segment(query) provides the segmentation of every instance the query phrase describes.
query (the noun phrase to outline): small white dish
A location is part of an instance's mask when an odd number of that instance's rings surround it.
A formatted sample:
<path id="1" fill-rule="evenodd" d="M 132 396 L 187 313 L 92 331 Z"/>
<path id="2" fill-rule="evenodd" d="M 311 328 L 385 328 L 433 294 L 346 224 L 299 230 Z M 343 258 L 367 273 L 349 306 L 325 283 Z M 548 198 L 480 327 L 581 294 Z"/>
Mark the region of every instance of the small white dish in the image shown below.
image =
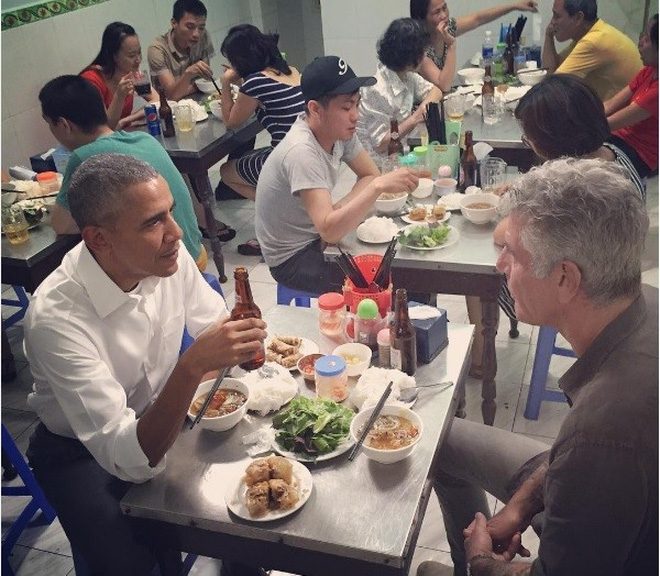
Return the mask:
<path id="1" fill-rule="evenodd" d="M 411 193 L 412 196 L 419 199 L 428 197 L 432 194 L 434 183 L 433 179 L 427 178 L 420 178 L 418 183 L 418 187 Z"/>

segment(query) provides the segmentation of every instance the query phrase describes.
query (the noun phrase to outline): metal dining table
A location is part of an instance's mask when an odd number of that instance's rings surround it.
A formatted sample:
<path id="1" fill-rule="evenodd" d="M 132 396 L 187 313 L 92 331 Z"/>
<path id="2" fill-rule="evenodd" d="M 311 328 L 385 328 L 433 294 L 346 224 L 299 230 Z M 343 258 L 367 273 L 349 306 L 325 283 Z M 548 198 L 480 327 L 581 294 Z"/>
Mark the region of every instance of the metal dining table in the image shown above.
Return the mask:
<path id="1" fill-rule="evenodd" d="M 28 292 L 32 293 L 37 287 L 61 262 L 65 254 L 82 240 L 80 235 L 57 235 L 50 225 L 50 216 L 45 216 L 41 223 L 29 231 L 29 238 L 27 242 L 16 245 L 9 242 L 5 236 L 2 237 L 1 280 L 3 284 L 21 286 Z"/>
<path id="2" fill-rule="evenodd" d="M 131 516 L 140 532 L 174 548 L 207 556 L 239 561 L 308 576 L 335 576 L 339 574 L 358 574 L 366 576 L 404 575 L 408 572 L 432 487 L 432 477 L 439 450 L 462 395 L 473 331 L 470 325 L 449 324 L 449 345 L 429 364 L 419 366 L 415 378 L 418 384 L 452 380 L 457 386 L 443 392 L 423 390 L 413 408 L 423 419 L 424 429 L 419 444 L 411 456 L 395 464 L 385 465 L 368 460 L 362 452 L 351 462 L 347 452 L 330 460 L 308 465 L 314 485 L 309 500 L 293 514 L 281 519 L 263 522 L 242 519 L 229 511 L 225 503 L 225 491 L 243 474 L 250 461 L 242 440 L 244 435 L 270 423 L 269 417 L 249 416 L 232 429 L 221 433 L 186 426 L 168 453 L 165 471 L 149 482 L 131 488 L 121 503 L 124 513 Z M 335 344 L 319 336 L 317 309 L 277 306 L 264 316 L 270 333 L 294 334 L 316 340 L 323 352 L 330 352 Z M 301 394 L 314 394 L 296 373 Z"/>
<path id="3" fill-rule="evenodd" d="M 255 137 L 264 128 L 254 116 L 234 130 L 228 130 L 223 123 L 210 114 L 207 120 L 197 122 L 191 132 L 176 132 L 175 136 L 166 138 L 162 135 L 158 137 L 178 170 L 189 177 L 193 190 L 203 207 L 209 236 L 211 240 L 212 257 L 217 268 L 220 282 L 226 282 L 227 278 L 225 273 L 221 242 L 217 236 L 217 225 L 213 214 L 211 202 L 214 198 L 214 192 L 209 177 L 208 170 L 226 156 Z"/>
<path id="4" fill-rule="evenodd" d="M 405 287 L 409 292 L 465 295 L 479 297 L 482 305 L 482 316 L 484 343 L 482 363 L 483 376 L 482 385 L 482 414 L 484 423 L 493 425 L 496 411 L 496 378 L 497 366 L 495 344 L 498 316 L 497 298 L 504 278 L 495 268 L 500 249 L 493 241 L 494 223 L 479 225 L 471 223 L 455 210 L 448 223 L 459 232 L 459 240 L 451 246 L 435 250 L 415 250 L 398 245 L 391 272 L 394 287 Z M 342 249 L 354 255 L 370 253 L 383 255 L 387 244 L 370 244 L 361 242 L 353 231 L 343 238 L 340 244 Z M 333 260 L 339 253 L 337 246 L 329 246 L 325 252 L 326 260 Z M 398 218 L 394 218 L 401 228 L 406 225 Z M 442 308 L 442 301 L 439 295 L 438 306 Z"/>

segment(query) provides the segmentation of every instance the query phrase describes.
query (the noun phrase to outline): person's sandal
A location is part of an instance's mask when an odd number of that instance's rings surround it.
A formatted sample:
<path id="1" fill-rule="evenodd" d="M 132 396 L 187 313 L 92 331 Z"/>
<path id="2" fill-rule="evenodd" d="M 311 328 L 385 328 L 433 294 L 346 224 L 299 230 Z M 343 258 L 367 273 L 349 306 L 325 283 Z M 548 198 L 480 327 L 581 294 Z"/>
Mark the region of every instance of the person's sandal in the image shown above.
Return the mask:
<path id="1" fill-rule="evenodd" d="M 228 242 L 235 238 L 236 234 L 235 230 L 224 223 L 216 221 L 217 229 L 217 236 L 220 241 L 224 242 Z M 210 239 L 210 235 L 208 233 L 206 229 L 199 227 L 200 231 L 204 239 Z"/>
<path id="2" fill-rule="evenodd" d="M 249 256 L 261 256 L 262 252 L 258 242 L 256 239 L 249 239 L 245 244 L 240 244 L 237 248 L 238 253 L 242 255 Z"/>

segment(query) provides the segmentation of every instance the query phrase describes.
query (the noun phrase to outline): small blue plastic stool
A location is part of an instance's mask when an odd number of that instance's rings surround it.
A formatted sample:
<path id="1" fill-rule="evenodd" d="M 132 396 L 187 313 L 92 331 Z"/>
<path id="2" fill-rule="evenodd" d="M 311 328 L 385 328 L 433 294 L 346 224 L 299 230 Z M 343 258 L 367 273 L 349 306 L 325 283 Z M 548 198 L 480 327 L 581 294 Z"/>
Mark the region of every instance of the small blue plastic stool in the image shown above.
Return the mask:
<path id="1" fill-rule="evenodd" d="M 545 401 L 566 402 L 566 396 L 562 391 L 545 389 L 552 354 L 568 357 L 576 357 L 571 349 L 555 346 L 557 331 L 549 326 L 540 326 L 528 397 L 524 414 L 525 419 L 537 420 L 539 415 L 541 402 Z"/>
<path id="2" fill-rule="evenodd" d="M 51 524 L 57 515 L 46 499 L 32 472 L 14 442 L 6 427 L 2 423 L 2 450 L 9 459 L 23 482 L 24 486 L 3 486 L 1 490 L 1 496 L 28 496 L 32 497 L 19 516 L 14 522 L 2 541 L 2 573 L 10 576 L 14 574 L 10 565 L 9 560 L 12 550 L 22 532 L 30 523 L 37 511 L 41 510 L 42 514 L 31 525 Z"/>
<path id="3" fill-rule="evenodd" d="M 310 302 L 312 298 L 318 298 L 319 294 L 311 293 L 306 292 L 289 288 L 283 285 L 278 283 L 277 288 L 277 304 L 282 305 L 290 305 L 292 301 L 295 301 L 295 306 L 308 308 L 312 305 Z"/>
<path id="4" fill-rule="evenodd" d="M 201 274 L 210 286 L 224 298 L 224 294 L 222 290 L 221 286 L 217 278 L 210 274 L 203 272 Z M 190 335 L 184 326 L 184 331 L 180 348 L 179 355 L 180 355 L 193 343 L 194 339 Z"/>
<path id="5" fill-rule="evenodd" d="M 11 285 L 16 295 L 17 299 L 2 298 L 0 303 L 4 306 L 9 306 L 16 307 L 19 309 L 6 319 L 3 319 L 2 324 L 3 328 L 7 329 L 19 321 L 22 320 L 26 313 L 29 304 L 29 300 L 23 286 Z"/>

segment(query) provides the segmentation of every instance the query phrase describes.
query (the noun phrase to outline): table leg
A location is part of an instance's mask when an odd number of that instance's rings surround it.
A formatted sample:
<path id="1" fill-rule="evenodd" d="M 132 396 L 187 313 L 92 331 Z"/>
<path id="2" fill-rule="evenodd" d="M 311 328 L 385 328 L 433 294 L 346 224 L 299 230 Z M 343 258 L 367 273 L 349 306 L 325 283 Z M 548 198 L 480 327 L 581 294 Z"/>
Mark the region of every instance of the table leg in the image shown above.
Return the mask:
<path id="1" fill-rule="evenodd" d="M 497 365 L 495 343 L 495 337 L 497 332 L 498 310 L 497 301 L 486 300 L 482 298 L 482 314 L 484 345 L 482 363 L 483 376 L 482 389 L 482 414 L 484 423 L 488 425 L 493 425 L 496 411 L 496 385 L 495 378 L 497 370 Z"/>
<path id="2" fill-rule="evenodd" d="M 211 201 L 214 197 L 214 192 L 208 176 L 208 172 L 202 172 L 204 173 L 188 174 L 194 191 L 203 207 L 206 221 L 206 227 L 207 233 L 210 238 L 212 254 L 213 259 L 218 271 L 219 276 L 219 280 L 222 284 L 227 281 L 224 264 L 224 257 L 222 253 L 222 244 L 217 235 L 218 232 L 215 218 L 212 209 Z"/>

